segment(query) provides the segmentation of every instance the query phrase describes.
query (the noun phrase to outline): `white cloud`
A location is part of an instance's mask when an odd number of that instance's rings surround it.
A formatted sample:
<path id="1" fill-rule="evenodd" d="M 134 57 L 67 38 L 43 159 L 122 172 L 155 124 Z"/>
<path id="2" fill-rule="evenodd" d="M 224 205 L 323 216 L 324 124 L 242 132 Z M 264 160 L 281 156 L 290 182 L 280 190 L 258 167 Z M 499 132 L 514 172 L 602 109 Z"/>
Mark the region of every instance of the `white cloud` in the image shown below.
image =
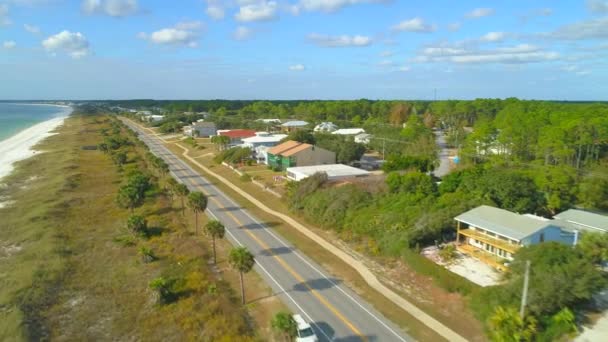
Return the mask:
<path id="1" fill-rule="evenodd" d="M 235 30 L 233 34 L 234 39 L 237 40 L 241 41 L 249 39 L 253 34 L 253 32 L 250 28 L 243 26 L 238 26 Z"/>
<path id="2" fill-rule="evenodd" d="M 42 46 L 48 51 L 54 53 L 62 51 L 70 55 L 71 57 L 76 59 L 84 57 L 91 53 L 89 41 L 79 32 L 75 32 L 75 33 L 65 30 L 57 34 L 50 36 L 42 42 Z"/>
<path id="3" fill-rule="evenodd" d="M 224 18 L 225 14 L 224 9 L 218 6 L 208 6 L 206 10 L 207 15 L 212 18 L 216 20 L 219 20 Z"/>
<path id="4" fill-rule="evenodd" d="M 608 13 L 608 1 L 602 0 L 587 0 L 587 7 L 591 12 L 600 14 L 604 14 Z"/>
<path id="5" fill-rule="evenodd" d="M 498 42 L 503 41 L 506 35 L 504 32 L 489 32 L 481 37 L 480 40 L 484 42 Z"/>
<path id="6" fill-rule="evenodd" d="M 203 23 L 199 21 L 188 21 L 184 22 L 180 22 L 175 25 L 175 28 L 181 30 L 198 30 L 202 29 L 203 25 Z"/>
<path id="7" fill-rule="evenodd" d="M 33 34 L 39 34 L 41 31 L 39 27 L 33 25 L 25 24 L 23 26 L 26 31 Z"/>
<path id="8" fill-rule="evenodd" d="M 604 17 L 602 18 L 588 20 L 566 25 L 561 27 L 554 32 L 544 35 L 553 38 L 567 40 L 599 39 L 608 39 L 608 17 Z"/>
<path id="9" fill-rule="evenodd" d="M 547 51 L 535 46 L 527 44 L 521 44 L 515 46 L 481 50 L 482 49 L 474 49 L 448 46 L 430 47 L 423 49 L 419 55 L 415 57 L 412 61 L 421 63 L 436 62 L 470 63 L 489 63 L 512 64 L 519 64 L 550 61 L 559 59 L 559 55 L 557 52 Z"/>
<path id="10" fill-rule="evenodd" d="M 581 76 L 585 76 L 590 74 L 590 72 L 588 71 L 580 71 L 576 72 L 576 75 Z"/>
<path id="11" fill-rule="evenodd" d="M 302 10 L 311 12 L 314 11 L 318 11 L 327 13 L 331 13 L 336 12 L 340 10 L 345 7 L 358 4 L 367 3 L 373 3 L 386 2 L 386 0 L 300 0 L 296 5 L 292 6 L 291 11 L 295 14 L 299 13 Z"/>
<path id="12" fill-rule="evenodd" d="M 394 65 L 394 62 L 392 60 L 384 59 L 385 60 L 381 60 L 378 64 L 378 66 L 385 67 L 390 67 Z"/>
<path id="13" fill-rule="evenodd" d="M 240 6 L 239 11 L 235 15 L 235 20 L 243 22 L 266 21 L 272 20 L 276 18 L 277 7 L 277 3 L 273 1 L 260 0 L 253 3 L 248 1 L 244 4 Z"/>
<path id="14" fill-rule="evenodd" d="M 138 11 L 138 4 L 137 0 L 83 0 L 81 7 L 82 11 L 87 14 L 103 14 L 115 17 L 122 17 L 134 14 Z"/>
<path id="15" fill-rule="evenodd" d="M 460 30 L 460 29 L 462 25 L 460 22 L 456 22 L 448 25 L 448 30 L 452 32 L 456 32 L 456 31 Z"/>
<path id="16" fill-rule="evenodd" d="M 155 44 L 162 45 L 184 46 L 193 47 L 193 48 L 198 46 L 197 40 L 199 39 L 199 33 L 203 26 L 203 23 L 199 21 L 194 21 L 190 22 L 183 22 L 177 23 L 174 27 L 164 28 L 149 34 L 142 32 L 138 33 L 138 38 L 150 41 Z"/>
<path id="17" fill-rule="evenodd" d="M 319 34 L 313 33 L 308 36 L 309 40 L 310 40 L 319 46 L 326 47 L 362 47 L 370 45 L 372 43 L 372 39 L 367 36 L 357 35 L 351 36 L 347 35 L 333 36 Z"/>
<path id="18" fill-rule="evenodd" d="M 9 17 L 9 9 L 8 5 L 0 3 L 0 26 L 7 26 L 11 24 L 12 22 Z"/>
<path id="19" fill-rule="evenodd" d="M 289 70 L 294 71 L 303 71 L 307 68 L 302 64 L 297 64 L 289 66 Z"/>
<path id="20" fill-rule="evenodd" d="M 380 54 L 381 57 L 390 57 L 394 55 L 394 52 L 389 50 L 384 50 L 386 51 L 382 51 Z"/>
<path id="21" fill-rule="evenodd" d="M 409 32 L 428 33 L 436 31 L 436 27 L 437 26 L 425 23 L 423 19 L 417 17 L 407 20 L 405 20 L 394 26 L 391 28 L 395 31 L 405 31 Z"/>
<path id="22" fill-rule="evenodd" d="M 411 67 L 409 66 L 403 66 L 399 68 L 399 71 L 406 72 L 410 71 L 411 69 Z"/>
<path id="23" fill-rule="evenodd" d="M 577 71 L 579 69 L 578 66 L 574 65 L 566 65 L 561 68 L 561 70 L 571 72 Z"/>
<path id="24" fill-rule="evenodd" d="M 495 13 L 495 10 L 491 8 L 477 8 L 465 14 L 465 18 L 474 19 L 489 16 Z"/>
<path id="25" fill-rule="evenodd" d="M 8 41 L 4 41 L 2 46 L 3 46 L 4 49 L 11 49 L 15 48 L 17 44 L 16 43 L 15 41 L 10 40 Z"/>

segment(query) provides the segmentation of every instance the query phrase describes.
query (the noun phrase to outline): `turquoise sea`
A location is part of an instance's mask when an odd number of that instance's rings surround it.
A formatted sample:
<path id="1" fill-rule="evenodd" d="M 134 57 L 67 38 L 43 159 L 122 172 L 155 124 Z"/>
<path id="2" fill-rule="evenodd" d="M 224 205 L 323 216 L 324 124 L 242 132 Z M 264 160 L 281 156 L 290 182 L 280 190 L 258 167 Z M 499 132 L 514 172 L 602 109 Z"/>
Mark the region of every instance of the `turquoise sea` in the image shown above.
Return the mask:
<path id="1" fill-rule="evenodd" d="M 17 133 L 22 130 L 41 122 L 60 116 L 66 109 L 61 107 L 46 105 L 17 104 L 11 103 L 0 103 L 0 141 L 2 141 Z"/>

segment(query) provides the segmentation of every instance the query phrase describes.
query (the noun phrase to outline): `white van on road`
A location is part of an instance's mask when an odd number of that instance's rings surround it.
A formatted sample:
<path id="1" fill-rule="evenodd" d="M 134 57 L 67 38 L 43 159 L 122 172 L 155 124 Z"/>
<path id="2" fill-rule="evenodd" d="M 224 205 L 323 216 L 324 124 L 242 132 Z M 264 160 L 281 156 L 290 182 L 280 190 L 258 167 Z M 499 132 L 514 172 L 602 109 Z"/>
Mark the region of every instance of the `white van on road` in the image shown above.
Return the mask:
<path id="1" fill-rule="evenodd" d="M 318 342 L 318 339 L 312 328 L 310 324 L 305 321 L 299 314 L 293 315 L 294 320 L 297 324 L 297 333 L 296 342 Z"/>

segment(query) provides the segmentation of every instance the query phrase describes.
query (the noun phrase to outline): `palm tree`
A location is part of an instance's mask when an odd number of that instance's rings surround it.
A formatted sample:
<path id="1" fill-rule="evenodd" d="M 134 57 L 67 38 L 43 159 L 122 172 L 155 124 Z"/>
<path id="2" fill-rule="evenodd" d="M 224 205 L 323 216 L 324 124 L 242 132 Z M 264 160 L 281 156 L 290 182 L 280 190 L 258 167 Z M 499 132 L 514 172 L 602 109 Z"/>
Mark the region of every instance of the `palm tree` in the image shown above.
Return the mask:
<path id="1" fill-rule="evenodd" d="M 193 192 L 188 195 L 188 203 L 190 208 L 194 211 L 195 217 L 195 229 L 197 235 L 198 233 L 198 212 L 202 212 L 206 209 L 208 200 L 204 194 L 200 192 Z"/>
<path id="2" fill-rule="evenodd" d="M 235 270 L 239 271 L 240 279 L 241 290 L 242 304 L 245 305 L 245 295 L 243 277 L 243 273 L 248 273 L 253 268 L 255 261 L 254 256 L 244 247 L 238 247 L 232 249 L 229 256 L 229 263 Z"/>
<path id="3" fill-rule="evenodd" d="M 185 184 L 179 183 L 178 183 L 174 191 L 179 196 L 180 196 L 181 201 L 182 215 L 183 217 L 185 215 L 184 210 L 185 212 L 185 206 L 184 201 L 185 197 L 189 195 L 190 192 L 188 188 Z"/>
<path id="4" fill-rule="evenodd" d="M 208 236 L 212 237 L 213 255 L 213 259 L 215 265 L 216 263 L 216 244 L 215 242 L 216 238 L 223 238 L 225 234 L 225 229 L 224 225 L 220 222 L 216 220 L 213 220 L 208 222 L 205 226 L 205 230 Z"/>
<path id="5" fill-rule="evenodd" d="M 167 181 L 165 185 L 165 191 L 170 200 L 172 207 L 174 197 L 176 194 L 176 189 L 179 184 L 174 178 L 170 177 Z"/>

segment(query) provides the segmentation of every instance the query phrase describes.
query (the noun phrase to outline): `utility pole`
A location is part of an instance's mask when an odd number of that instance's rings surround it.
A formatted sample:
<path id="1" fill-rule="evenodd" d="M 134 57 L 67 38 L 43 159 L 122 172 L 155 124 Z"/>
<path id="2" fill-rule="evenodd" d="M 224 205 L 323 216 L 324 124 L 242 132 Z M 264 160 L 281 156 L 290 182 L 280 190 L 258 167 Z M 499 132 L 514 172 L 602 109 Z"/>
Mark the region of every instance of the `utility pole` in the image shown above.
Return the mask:
<path id="1" fill-rule="evenodd" d="M 385 159 L 385 141 L 387 140 L 383 139 L 382 142 L 383 140 L 383 151 L 382 149 L 383 162 Z"/>
<path id="2" fill-rule="evenodd" d="M 526 266 L 524 280 L 523 290 L 520 309 L 520 316 L 522 320 L 524 319 L 525 307 L 527 303 L 527 299 L 529 280 L 529 274 L 531 262 L 528 259 L 526 262 Z"/>

